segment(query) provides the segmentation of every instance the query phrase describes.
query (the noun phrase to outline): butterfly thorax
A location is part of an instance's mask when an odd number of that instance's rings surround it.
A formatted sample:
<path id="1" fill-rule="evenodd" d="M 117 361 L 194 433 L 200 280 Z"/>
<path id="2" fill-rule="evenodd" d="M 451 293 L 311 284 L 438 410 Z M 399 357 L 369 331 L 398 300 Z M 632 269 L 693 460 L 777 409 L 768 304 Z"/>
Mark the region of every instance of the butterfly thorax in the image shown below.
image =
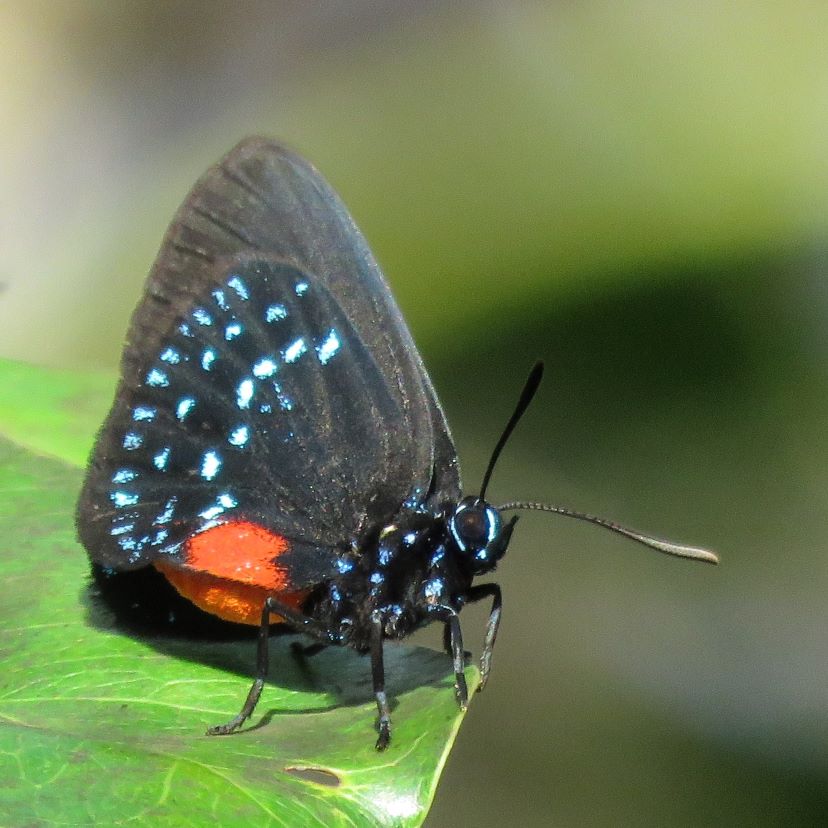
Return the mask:
<path id="1" fill-rule="evenodd" d="M 461 598 L 471 583 L 471 575 L 454 553 L 442 513 L 404 512 L 393 522 L 384 526 L 354 552 L 343 555 L 340 565 L 340 574 L 331 579 L 312 595 L 305 607 L 307 613 L 324 624 L 334 640 L 363 651 L 368 649 L 371 628 L 377 619 L 381 621 L 385 638 L 400 639 L 434 619 L 438 613 L 448 607 L 459 609 Z"/>

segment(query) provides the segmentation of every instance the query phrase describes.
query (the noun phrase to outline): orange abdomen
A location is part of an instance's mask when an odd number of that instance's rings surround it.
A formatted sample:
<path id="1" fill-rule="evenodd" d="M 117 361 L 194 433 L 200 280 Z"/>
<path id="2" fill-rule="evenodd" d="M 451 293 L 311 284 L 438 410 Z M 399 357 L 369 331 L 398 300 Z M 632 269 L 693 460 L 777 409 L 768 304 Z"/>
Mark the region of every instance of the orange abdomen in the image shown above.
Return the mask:
<path id="1" fill-rule="evenodd" d="M 237 521 L 219 525 L 191 537 L 186 543 L 183 561 L 174 563 L 156 561 L 154 565 L 170 582 L 179 593 L 203 610 L 224 620 L 256 626 L 260 625 L 263 603 L 270 595 L 292 607 L 299 608 L 309 591 L 291 589 L 289 574 L 279 563 L 279 559 L 291 546 L 285 538 L 251 522 Z M 270 623 L 278 623 L 284 619 L 272 613 Z"/>

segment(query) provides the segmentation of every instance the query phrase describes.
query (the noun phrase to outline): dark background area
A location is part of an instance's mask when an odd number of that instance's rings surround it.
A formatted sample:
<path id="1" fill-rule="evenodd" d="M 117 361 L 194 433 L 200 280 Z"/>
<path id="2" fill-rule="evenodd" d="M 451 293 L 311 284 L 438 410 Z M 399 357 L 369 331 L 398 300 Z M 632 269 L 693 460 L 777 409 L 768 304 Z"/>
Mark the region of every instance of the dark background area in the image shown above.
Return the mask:
<path id="1" fill-rule="evenodd" d="M 473 702 L 439 789 L 429 825 L 817 825 L 828 813 L 828 670 L 826 666 L 826 418 L 828 195 L 828 9 L 817 3 L 758 4 L 501 2 L 199 3 L 8 3 L 0 7 L 0 354 L 63 367 L 116 365 L 125 325 L 168 221 L 196 176 L 247 133 L 278 136 L 312 159 L 345 199 L 383 265 L 450 416 L 469 488 L 474 488 L 532 361 L 547 361 L 547 381 L 500 463 L 491 498 L 548 500 L 721 552 L 719 569 L 664 558 L 587 526 L 543 515 L 524 515 L 498 577 L 505 593 L 505 615 L 490 688 Z M 485 610 L 464 612 L 468 644 L 480 647 Z"/>

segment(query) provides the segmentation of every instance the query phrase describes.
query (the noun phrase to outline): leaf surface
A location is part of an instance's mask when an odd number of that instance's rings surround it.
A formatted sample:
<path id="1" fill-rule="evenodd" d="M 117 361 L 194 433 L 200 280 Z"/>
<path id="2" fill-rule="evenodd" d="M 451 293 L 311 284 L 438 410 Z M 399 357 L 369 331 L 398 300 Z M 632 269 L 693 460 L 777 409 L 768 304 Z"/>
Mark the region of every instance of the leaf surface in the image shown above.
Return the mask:
<path id="1" fill-rule="evenodd" d="M 192 825 L 309 826 L 420 825 L 427 812 L 441 771 L 462 718 L 455 704 L 449 660 L 442 653 L 406 646 L 387 647 L 388 692 L 395 701 L 393 743 L 385 753 L 376 753 L 369 661 L 347 649 L 331 648 L 307 660 L 294 657 L 290 647 L 293 635 L 273 638 L 271 677 L 252 721 L 242 732 L 222 739 L 203 735 L 207 726 L 231 718 L 247 693 L 255 659 L 255 642 L 216 642 L 130 636 L 120 632 L 89 586 L 86 555 L 76 540 L 72 513 L 82 474 L 80 463 L 92 441 L 89 423 L 97 415 L 112 379 L 69 376 L 2 362 L 0 366 L 0 435 L 0 575 L 0 780 L 0 823 L 19 825 Z M 467 677 L 473 690 L 478 674 L 470 667 Z M 16 409 L 10 384 L 22 394 Z"/>

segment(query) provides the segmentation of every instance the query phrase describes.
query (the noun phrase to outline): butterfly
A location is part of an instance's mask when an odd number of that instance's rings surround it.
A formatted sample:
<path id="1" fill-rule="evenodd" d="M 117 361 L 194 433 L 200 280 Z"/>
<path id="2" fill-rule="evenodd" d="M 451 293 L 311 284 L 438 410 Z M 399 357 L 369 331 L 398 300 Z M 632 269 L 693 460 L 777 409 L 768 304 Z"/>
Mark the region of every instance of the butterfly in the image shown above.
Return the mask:
<path id="1" fill-rule="evenodd" d="M 470 602 L 488 601 L 479 690 L 486 686 L 503 606 L 499 585 L 477 580 L 493 571 L 507 550 L 520 509 L 549 511 L 592 522 L 665 553 L 716 563 L 713 552 L 658 540 L 602 519 L 549 504 L 513 502 L 495 506 L 486 499 L 487 485 L 502 448 L 539 387 L 543 368 L 535 365 L 496 447 L 480 488 L 463 494 L 457 455 L 443 409 L 396 303 L 365 241 L 337 195 L 310 164 L 278 143 L 256 137 L 244 140 L 198 181 L 171 223 L 130 324 L 114 401 L 92 452 L 76 512 L 77 529 L 103 597 L 120 610 L 175 621 L 188 612 L 198 622 L 236 623 L 259 628 L 256 678 L 238 716 L 207 731 L 218 736 L 236 731 L 254 712 L 268 671 L 268 630 L 277 622 L 310 636 L 317 646 L 341 645 L 369 655 L 377 713 L 377 750 L 387 749 L 391 738 L 390 706 L 385 690 L 384 641 L 401 639 L 432 621 L 443 625 L 445 646 L 453 662 L 456 702 L 466 707 L 465 651 L 458 613 Z"/>

